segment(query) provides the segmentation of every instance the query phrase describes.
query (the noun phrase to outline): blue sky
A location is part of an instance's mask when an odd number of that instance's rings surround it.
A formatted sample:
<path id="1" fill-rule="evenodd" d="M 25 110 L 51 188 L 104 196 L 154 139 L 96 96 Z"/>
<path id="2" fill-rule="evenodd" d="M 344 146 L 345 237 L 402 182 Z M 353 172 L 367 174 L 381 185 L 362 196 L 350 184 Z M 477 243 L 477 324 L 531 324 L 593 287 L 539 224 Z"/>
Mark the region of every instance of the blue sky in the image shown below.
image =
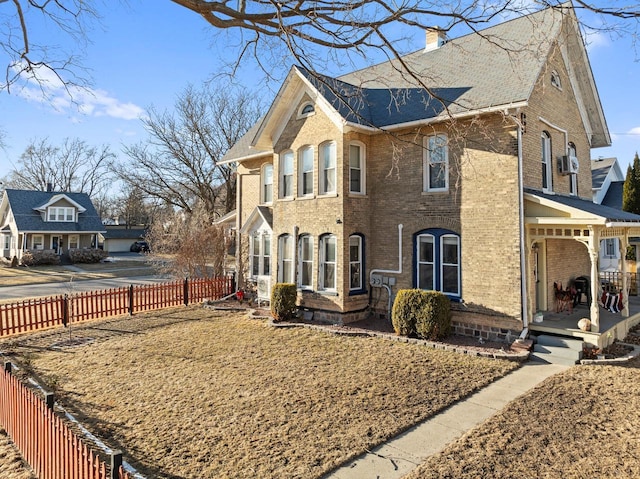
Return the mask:
<path id="1" fill-rule="evenodd" d="M 197 86 L 222 70 L 230 44 L 237 44 L 238 38 L 228 32 L 217 34 L 197 15 L 168 1 L 131 1 L 127 2 L 108 2 L 108 7 L 100 3 L 101 23 L 88 33 L 91 43 L 87 45 L 83 64 L 88 68 L 94 83 L 90 92 L 75 92 L 76 104 L 72 104 L 61 89 L 51 89 L 50 101 L 43 101 L 38 92 L 14 89 L 10 95 L 5 91 L 0 92 L 0 129 L 5 132 L 6 149 L 0 152 L 0 177 L 6 174 L 32 139 L 48 138 L 52 144 L 61 144 L 65 137 L 85 139 L 91 145 L 108 144 L 122 160 L 121 145 L 143 140 L 146 135 L 138 118 L 150 105 L 159 110 L 171 109 L 178 95 L 190 84 Z M 637 85 L 640 78 L 640 64 L 630 38 L 612 38 L 599 33 L 588 38 L 590 60 L 613 141 L 613 147 L 592 150 L 592 156 L 617 156 L 624 170 L 640 147 L 640 93 Z M 264 85 L 261 70 L 248 63 L 236 78 L 238 82 L 265 94 L 267 104 L 280 84 Z M 422 47 L 425 34 L 417 30 L 414 50 Z M 0 8 L 10 8 L 11 2 L 0 3 Z"/>

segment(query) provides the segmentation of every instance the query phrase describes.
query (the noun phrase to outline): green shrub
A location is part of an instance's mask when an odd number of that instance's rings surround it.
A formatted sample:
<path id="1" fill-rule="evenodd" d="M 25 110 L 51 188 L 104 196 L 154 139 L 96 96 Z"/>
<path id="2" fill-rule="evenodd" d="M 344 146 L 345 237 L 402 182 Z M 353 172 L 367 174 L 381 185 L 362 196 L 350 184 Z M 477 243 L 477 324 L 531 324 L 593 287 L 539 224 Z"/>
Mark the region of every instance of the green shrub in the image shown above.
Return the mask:
<path id="1" fill-rule="evenodd" d="M 411 336 L 416 335 L 421 338 L 434 340 L 443 338 L 449 334 L 451 327 L 451 316 L 449 299 L 443 293 L 416 289 L 399 290 L 396 296 L 392 310 L 392 323 L 396 333 L 405 336 Z"/>
<path id="2" fill-rule="evenodd" d="M 297 307 L 296 303 L 297 297 L 297 290 L 295 284 L 287 283 L 278 283 L 273 286 L 271 297 L 271 314 L 276 321 L 287 321 L 293 319 L 297 312 Z"/>
<path id="3" fill-rule="evenodd" d="M 48 249 L 50 250 L 29 250 L 25 251 L 21 259 L 23 265 L 29 266 L 46 265 L 55 265 L 60 264 L 60 257 L 56 254 L 54 250 Z"/>
<path id="4" fill-rule="evenodd" d="M 108 253 L 103 250 L 99 249 L 91 248 L 86 248 L 78 249 L 74 248 L 69 250 L 69 256 L 72 263 L 97 263 L 108 256 Z"/>

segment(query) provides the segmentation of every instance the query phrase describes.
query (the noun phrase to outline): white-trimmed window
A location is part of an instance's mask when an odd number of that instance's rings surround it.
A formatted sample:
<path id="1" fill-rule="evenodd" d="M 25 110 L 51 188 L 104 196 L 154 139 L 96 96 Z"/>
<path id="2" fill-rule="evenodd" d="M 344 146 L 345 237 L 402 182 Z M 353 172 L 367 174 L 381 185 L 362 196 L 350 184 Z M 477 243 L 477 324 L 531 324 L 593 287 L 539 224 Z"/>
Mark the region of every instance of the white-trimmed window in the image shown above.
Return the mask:
<path id="1" fill-rule="evenodd" d="M 356 194 L 366 194 L 365 175 L 365 145 L 354 142 L 349 145 L 349 192 Z"/>
<path id="2" fill-rule="evenodd" d="M 271 236 L 267 234 L 255 233 L 251 238 L 251 257 L 250 255 L 251 263 L 251 276 L 254 277 L 270 274 L 270 260 Z"/>
<path id="3" fill-rule="evenodd" d="M 575 163 L 572 167 L 572 171 L 576 172 L 569 174 L 569 182 L 570 194 L 576 197 L 578 193 L 577 170 L 577 161 L 578 163 L 577 157 L 576 148 L 573 143 L 569 143 L 567 149 L 570 162 Z"/>
<path id="4" fill-rule="evenodd" d="M 319 149 L 320 155 L 320 194 L 330 194 L 336 192 L 336 142 L 327 142 L 320 145 Z"/>
<path id="5" fill-rule="evenodd" d="M 299 264 L 298 287 L 305 289 L 312 289 L 313 283 L 313 238 L 309 235 L 302 235 L 299 239 Z"/>
<path id="6" fill-rule="evenodd" d="M 71 234 L 73 235 L 69 235 L 69 248 L 71 249 L 75 249 L 79 248 L 79 235 L 75 234 Z"/>
<path id="7" fill-rule="evenodd" d="M 312 146 L 304 146 L 299 152 L 299 196 L 312 196 L 314 192 L 314 151 Z"/>
<path id="8" fill-rule="evenodd" d="M 261 177 L 261 203 L 271 203 L 273 200 L 273 164 L 266 164 L 262 166 Z"/>
<path id="9" fill-rule="evenodd" d="M 617 257 L 616 244 L 619 241 L 615 238 L 609 238 L 604 240 L 605 245 L 605 256 L 609 258 L 613 258 Z"/>
<path id="10" fill-rule="evenodd" d="M 550 134 L 546 131 L 543 131 L 541 135 L 541 144 L 542 188 L 545 192 L 553 190 L 552 181 L 552 147 Z"/>
<path id="11" fill-rule="evenodd" d="M 562 90 L 562 86 L 560 77 L 557 71 L 556 72 L 555 70 L 551 72 L 551 78 L 550 76 L 551 85 L 557 88 L 557 89 Z"/>
<path id="12" fill-rule="evenodd" d="M 336 236 L 328 234 L 330 235 L 325 235 L 320 238 L 320 247 L 319 254 L 320 269 L 319 288 L 325 290 L 336 291 L 337 255 L 337 243 Z"/>
<path id="13" fill-rule="evenodd" d="M 424 185 L 423 190 L 431 192 L 444 191 L 448 191 L 448 143 L 447 136 L 443 134 L 436 134 L 438 135 L 429 136 L 424 139 Z"/>
<path id="14" fill-rule="evenodd" d="M 278 281 L 282 283 L 294 283 L 294 241 L 292 235 L 284 235 L 279 237 L 278 254 L 279 262 Z"/>
<path id="15" fill-rule="evenodd" d="M 40 234 L 36 234 L 32 235 L 32 249 L 35 250 L 40 250 L 44 249 L 44 235 Z"/>
<path id="16" fill-rule="evenodd" d="M 417 234 L 415 238 L 416 259 L 415 286 L 420 289 L 440 291 L 450 296 L 459 298 L 461 294 L 460 238 L 457 234 L 447 230 L 437 229 L 431 229 Z"/>
<path id="17" fill-rule="evenodd" d="M 287 151 L 280 155 L 279 179 L 280 185 L 280 198 L 288 198 L 292 197 L 294 193 L 293 186 L 293 180 L 294 168 L 293 161 L 294 157 L 292 151 Z"/>
<path id="18" fill-rule="evenodd" d="M 298 111 L 298 118 L 303 118 L 314 115 L 315 113 L 315 108 L 313 103 L 311 102 L 305 102 L 305 103 L 301 105 L 300 109 Z"/>
<path id="19" fill-rule="evenodd" d="M 10 248 L 10 244 L 11 236 L 9 235 L 4 235 L 4 249 L 8 249 Z"/>
<path id="20" fill-rule="evenodd" d="M 363 263 L 363 238 L 359 235 L 352 235 L 349 238 L 349 291 L 355 291 L 363 289 L 362 279 Z"/>
<path id="21" fill-rule="evenodd" d="M 50 222 L 75 222 L 75 208 L 71 207 L 49 207 L 47 213 L 47 220 Z"/>

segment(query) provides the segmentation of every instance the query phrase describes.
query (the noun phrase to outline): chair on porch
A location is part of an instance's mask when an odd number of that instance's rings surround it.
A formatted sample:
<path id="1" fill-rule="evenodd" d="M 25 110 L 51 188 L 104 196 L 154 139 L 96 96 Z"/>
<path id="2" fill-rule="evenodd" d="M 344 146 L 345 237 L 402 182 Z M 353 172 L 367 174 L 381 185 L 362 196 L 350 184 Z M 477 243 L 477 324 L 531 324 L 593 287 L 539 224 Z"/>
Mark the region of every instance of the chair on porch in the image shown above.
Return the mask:
<path id="1" fill-rule="evenodd" d="M 562 282 L 554 282 L 554 293 L 556 304 L 556 313 L 563 311 L 568 310 L 569 314 L 573 312 L 574 300 L 576 293 L 575 288 L 571 287 L 567 288 L 566 290 L 562 288 Z"/>

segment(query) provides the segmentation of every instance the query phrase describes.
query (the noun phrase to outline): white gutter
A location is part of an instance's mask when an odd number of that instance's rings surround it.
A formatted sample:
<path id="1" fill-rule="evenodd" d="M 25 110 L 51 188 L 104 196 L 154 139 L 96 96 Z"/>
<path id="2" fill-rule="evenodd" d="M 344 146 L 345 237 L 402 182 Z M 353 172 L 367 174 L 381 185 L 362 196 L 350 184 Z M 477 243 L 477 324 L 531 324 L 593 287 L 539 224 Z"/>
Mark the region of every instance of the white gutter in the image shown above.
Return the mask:
<path id="1" fill-rule="evenodd" d="M 521 285 L 522 308 L 523 330 L 528 328 L 528 277 L 526 267 L 526 255 L 528 250 L 525 239 L 525 226 L 524 203 L 523 165 L 522 144 L 522 127 L 516 120 L 518 148 L 518 167 L 519 207 L 520 252 Z"/>

